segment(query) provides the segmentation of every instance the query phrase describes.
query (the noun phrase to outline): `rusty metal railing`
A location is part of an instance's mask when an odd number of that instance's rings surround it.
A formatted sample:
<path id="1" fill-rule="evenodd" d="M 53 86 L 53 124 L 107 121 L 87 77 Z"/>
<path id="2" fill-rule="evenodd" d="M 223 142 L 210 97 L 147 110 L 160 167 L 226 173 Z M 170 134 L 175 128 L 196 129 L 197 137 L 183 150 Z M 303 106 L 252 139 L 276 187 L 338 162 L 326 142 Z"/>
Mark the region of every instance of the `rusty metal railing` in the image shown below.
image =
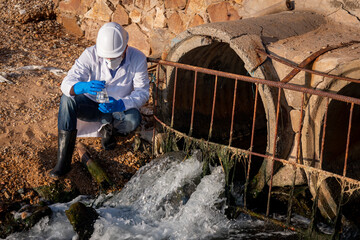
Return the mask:
<path id="1" fill-rule="evenodd" d="M 337 215 L 334 221 L 335 230 L 331 237 L 334 238 L 339 234 L 338 226 L 340 222 L 341 208 L 344 195 L 345 184 L 349 184 L 360 185 L 360 180 L 347 177 L 347 168 L 349 151 L 350 137 L 354 105 L 360 105 L 360 99 L 335 93 L 310 88 L 290 83 L 289 82 L 298 72 L 303 71 L 313 74 L 335 79 L 347 81 L 360 84 L 360 80 L 341 76 L 337 76 L 307 69 L 305 67 L 318 56 L 327 51 L 335 49 L 337 47 L 329 47 L 314 54 L 308 59 L 297 66 L 284 59 L 272 55 L 261 50 L 257 50 L 258 54 L 263 54 L 274 60 L 295 68 L 282 81 L 274 81 L 213 70 L 195 66 L 162 60 L 148 58 L 149 62 L 157 64 L 154 100 L 154 118 L 158 124 L 182 137 L 195 141 L 206 141 L 203 139 L 197 139 L 192 136 L 193 132 L 196 100 L 196 93 L 198 73 L 202 73 L 215 76 L 213 98 L 211 111 L 209 132 L 208 132 L 207 145 L 221 145 L 221 144 L 210 142 L 212 135 L 217 92 L 218 78 L 223 77 L 235 80 L 229 139 L 229 145 L 222 145 L 231 152 L 244 154 L 248 156 L 244 199 L 244 211 L 251 212 L 247 207 L 247 195 L 250 179 L 250 172 L 253 156 L 261 157 L 268 161 L 271 161 L 271 173 L 268 192 L 265 216 L 261 217 L 270 221 L 274 220 L 269 216 L 271 204 L 270 203 L 274 172 L 274 165 L 275 161 L 292 166 L 294 171 L 294 180 L 289 199 L 288 209 L 288 213 L 285 224 L 289 229 L 296 229 L 291 227 L 292 203 L 292 199 L 294 192 L 296 173 L 296 169 L 303 169 L 304 171 L 328 177 L 333 177 L 340 180 L 342 190 L 340 196 Z M 334 100 L 351 104 L 349 115 L 349 119 L 344 164 L 342 174 L 326 171 L 322 169 L 323 163 L 323 156 L 328 112 L 328 108 L 330 100 Z M 319 167 L 310 166 L 300 163 L 300 147 L 301 143 L 303 122 L 304 118 L 303 114 L 305 106 L 305 95 L 315 95 L 326 99 L 326 105 L 324 113 L 324 121 L 322 126 L 321 145 Z M 301 103 L 299 129 L 299 133 L 296 139 L 296 162 L 291 162 L 276 156 L 278 132 L 281 93 L 284 89 L 302 93 L 301 98 Z M 264 85 L 278 89 L 276 108 L 275 130 L 272 153 L 265 153 L 253 151 L 254 144 L 255 126 L 259 97 L 259 85 Z M 232 146 L 233 131 L 237 89 L 239 80 L 240 81 L 256 84 L 251 132 L 250 145 L 250 149 L 240 149 Z M 174 119 L 176 112 L 175 107 L 176 95 L 179 81 L 178 78 L 178 69 L 181 69 L 194 72 L 194 82 L 192 98 L 190 124 L 190 128 L 187 134 L 178 130 L 174 129 Z M 158 101 L 158 87 L 160 82 L 159 73 L 161 66 L 172 67 L 173 75 L 173 83 L 172 104 L 170 126 L 160 119 L 157 113 Z M 315 195 L 313 211 L 312 215 L 316 215 L 318 201 L 318 194 Z M 316 227 L 316 221 L 314 216 L 308 230 L 312 233 Z M 155 126 L 154 133 L 153 137 L 155 137 Z M 183 82 L 187 79 L 181 79 Z"/>

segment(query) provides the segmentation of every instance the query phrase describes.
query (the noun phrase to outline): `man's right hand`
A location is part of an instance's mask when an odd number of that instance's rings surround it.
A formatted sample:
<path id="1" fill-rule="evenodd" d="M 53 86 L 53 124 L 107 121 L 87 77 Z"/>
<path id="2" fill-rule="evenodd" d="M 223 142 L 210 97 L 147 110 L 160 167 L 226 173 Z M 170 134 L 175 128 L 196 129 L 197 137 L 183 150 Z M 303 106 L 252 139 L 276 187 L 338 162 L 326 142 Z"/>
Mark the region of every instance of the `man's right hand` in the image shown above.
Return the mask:
<path id="1" fill-rule="evenodd" d="M 96 95 L 96 93 L 102 90 L 105 86 L 105 81 L 91 80 L 93 81 L 85 82 L 80 82 L 76 83 L 73 87 L 74 93 L 77 95 L 86 93 L 94 95 Z"/>

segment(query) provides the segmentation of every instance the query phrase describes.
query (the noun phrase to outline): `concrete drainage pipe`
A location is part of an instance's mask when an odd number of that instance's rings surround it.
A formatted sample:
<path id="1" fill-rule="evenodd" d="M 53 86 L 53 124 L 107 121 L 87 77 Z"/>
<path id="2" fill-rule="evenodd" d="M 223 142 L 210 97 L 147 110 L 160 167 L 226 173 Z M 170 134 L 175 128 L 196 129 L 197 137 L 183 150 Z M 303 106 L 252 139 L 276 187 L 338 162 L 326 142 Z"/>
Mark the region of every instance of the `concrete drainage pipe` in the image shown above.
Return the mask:
<path id="1" fill-rule="evenodd" d="M 302 143 L 303 147 L 303 163 L 315 167 L 343 176 L 345 164 L 345 155 L 347 140 L 351 104 L 334 100 L 329 100 L 326 123 L 324 143 L 322 137 L 324 128 L 327 99 L 315 96 L 312 96 L 306 109 L 304 122 Z M 357 79 L 360 79 L 360 43 L 351 47 L 327 54 L 318 60 L 313 67 L 320 68 L 332 68 L 331 73 L 341 76 L 345 76 Z M 339 198 L 341 190 L 339 180 L 333 177 L 325 178 L 309 172 L 307 174 L 311 192 L 314 196 L 318 187 L 319 189 L 319 208 L 323 215 L 331 219 L 335 218 L 338 208 Z M 360 120 L 360 105 L 354 105 L 352 117 L 348 155 L 347 163 L 346 176 L 356 180 L 360 180 L 360 162 L 358 161 L 360 154 L 360 127 L 358 123 Z M 356 98 L 360 98 L 360 84 L 330 79 L 319 78 L 317 88 L 326 91 L 330 91 L 342 95 Z M 351 185 L 349 184 L 348 192 L 352 194 L 346 194 L 344 202 L 348 202 L 343 208 L 344 215 L 360 224 L 358 205 L 360 194 L 359 190 L 351 189 Z M 336 65 L 325 65 L 321 64 L 330 60 L 336 59 Z M 323 144 L 322 165 L 320 167 L 321 152 Z"/>
<path id="2" fill-rule="evenodd" d="M 315 30 L 325 23 L 323 16 L 309 12 L 286 12 L 266 16 L 235 21 L 206 24 L 192 28 L 182 33 L 173 40 L 172 47 L 166 60 L 182 63 L 238 74 L 247 75 L 275 81 L 280 81 L 271 61 L 256 53 L 255 48 L 265 49 L 270 45 L 283 40 L 299 36 Z M 261 99 L 256 116 L 255 151 L 263 153 L 273 153 L 276 118 L 276 109 L 278 89 L 268 87 L 264 85 L 259 87 L 259 94 Z M 254 87 L 251 83 L 239 82 L 237 94 L 233 146 L 245 149 L 250 147 L 250 136 L 254 102 Z M 234 86 L 234 80 L 219 78 L 212 141 L 228 144 Z M 193 136 L 206 139 L 208 135 L 214 85 L 214 77 L 202 74 L 198 74 Z M 177 77 L 178 81 L 176 96 L 174 128 L 186 133 L 189 131 L 194 81 L 193 73 L 178 70 Z M 290 110 L 285 97 L 281 97 L 281 111 L 278 132 L 276 156 L 282 158 L 286 158 L 293 143 L 294 132 L 291 128 L 290 115 Z M 161 90 L 162 106 L 163 119 L 170 125 L 171 106 L 174 83 L 174 68 L 170 67 L 167 70 L 167 85 Z M 259 171 L 260 176 L 264 176 L 256 188 L 260 190 L 264 187 L 270 176 L 270 168 L 265 160 Z"/>

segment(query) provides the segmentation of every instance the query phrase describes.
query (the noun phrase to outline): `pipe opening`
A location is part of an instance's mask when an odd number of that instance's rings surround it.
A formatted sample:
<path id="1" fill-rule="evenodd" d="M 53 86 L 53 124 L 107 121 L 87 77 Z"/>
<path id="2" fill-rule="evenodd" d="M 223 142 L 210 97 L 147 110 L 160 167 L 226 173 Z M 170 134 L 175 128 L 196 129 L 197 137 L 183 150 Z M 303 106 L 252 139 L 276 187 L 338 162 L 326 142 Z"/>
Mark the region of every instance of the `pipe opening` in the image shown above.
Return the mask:
<path id="1" fill-rule="evenodd" d="M 328 117 L 325 136 L 323 160 L 323 169 L 332 172 L 342 175 L 345 162 L 345 156 L 349 122 L 351 104 L 334 100 L 329 103 Z M 348 155 L 346 176 L 355 179 L 360 180 L 360 163 L 358 160 L 360 157 L 360 135 L 358 134 L 360 130 L 360 125 L 356 123 L 360 122 L 360 106 L 354 104 L 351 127 Z M 360 98 L 360 85 L 353 83 L 346 86 L 339 91 L 338 94 L 351 97 Z"/>
<path id="2" fill-rule="evenodd" d="M 343 175 L 345 163 L 346 148 L 350 114 L 351 104 L 334 100 L 329 103 L 328 117 L 325 136 L 323 160 L 323 170 L 324 170 Z M 358 160 L 360 157 L 360 135 L 358 134 L 360 130 L 360 125 L 356 123 L 360 122 L 360 106 L 354 105 L 352 116 L 349 147 L 346 168 L 346 176 L 355 179 L 360 180 L 360 161 Z M 357 224 L 360 224 L 360 217 L 359 219 L 360 210 L 357 210 L 358 202 L 360 198 L 360 191 L 355 189 L 352 192 L 350 184 L 347 188 L 348 192 L 344 197 L 343 206 L 343 215 Z M 325 209 L 327 209 L 327 204 L 331 205 L 333 198 L 336 204 L 339 204 L 341 189 L 340 180 L 333 178 L 328 178 L 325 185 L 330 194 L 322 196 Z M 360 98 L 360 85 L 353 83 L 346 86 L 339 91 L 338 94 L 358 98 Z"/>
<path id="3" fill-rule="evenodd" d="M 219 76 L 215 87 L 216 76 L 207 74 L 199 73 L 178 68 L 176 89 L 174 123 L 173 127 L 177 130 L 186 133 L 190 133 L 194 89 L 195 75 L 196 73 L 196 90 L 193 126 L 191 133 L 193 137 L 207 140 L 209 137 L 214 94 L 216 87 L 216 93 L 213 123 L 211 134 L 209 141 L 229 145 L 235 84 L 235 80 Z M 177 62 L 236 74 L 249 75 L 242 60 L 229 45 L 228 43 L 213 41 L 211 44 L 195 48 L 185 53 Z M 256 85 L 238 80 L 236 88 L 236 95 L 231 146 L 243 149 L 249 149 L 250 145 L 255 98 Z M 267 122 L 266 115 L 260 94 L 258 96 L 253 150 L 257 152 L 265 152 L 267 145 Z M 167 102 L 170 103 L 173 99 L 174 79 L 175 71 L 173 71 L 168 87 Z M 171 111 L 167 111 L 167 119 L 171 118 Z"/>

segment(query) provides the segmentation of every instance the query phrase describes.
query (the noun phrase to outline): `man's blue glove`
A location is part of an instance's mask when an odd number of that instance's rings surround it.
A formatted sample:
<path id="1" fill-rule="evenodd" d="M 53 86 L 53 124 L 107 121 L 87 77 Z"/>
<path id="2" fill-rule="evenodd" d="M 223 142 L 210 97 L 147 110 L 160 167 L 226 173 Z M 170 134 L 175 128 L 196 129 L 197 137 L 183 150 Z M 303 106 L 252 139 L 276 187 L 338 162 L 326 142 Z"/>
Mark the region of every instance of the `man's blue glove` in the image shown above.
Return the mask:
<path id="1" fill-rule="evenodd" d="M 80 82 L 76 83 L 73 87 L 74 93 L 77 95 L 87 93 L 94 95 L 96 95 L 96 93 L 102 90 L 105 86 L 105 81 L 91 80 L 93 81 L 85 82 Z"/>
<path id="2" fill-rule="evenodd" d="M 119 100 L 114 99 L 113 97 L 109 97 L 109 102 L 107 103 L 101 103 L 98 108 L 101 112 L 105 113 L 122 112 L 125 110 L 125 106 L 123 100 L 119 99 Z"/>

